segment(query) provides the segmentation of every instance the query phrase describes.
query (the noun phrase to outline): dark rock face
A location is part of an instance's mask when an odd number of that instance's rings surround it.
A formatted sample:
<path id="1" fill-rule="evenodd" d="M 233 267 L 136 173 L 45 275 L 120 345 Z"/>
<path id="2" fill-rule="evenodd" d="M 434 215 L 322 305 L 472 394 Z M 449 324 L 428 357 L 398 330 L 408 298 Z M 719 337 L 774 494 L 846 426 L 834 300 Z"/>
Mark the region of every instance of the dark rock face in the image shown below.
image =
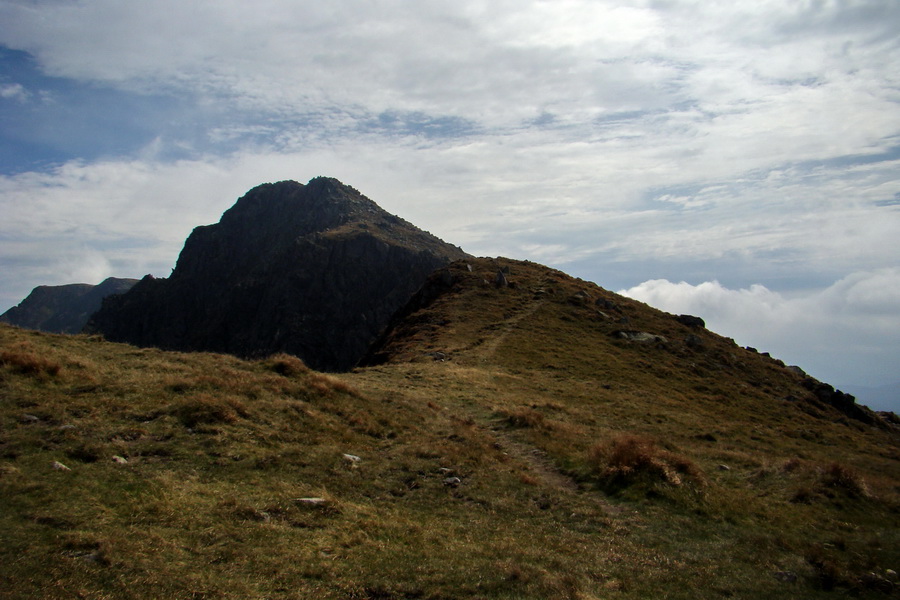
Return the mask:
<path id="1" fill-rule="evenodd" d="M 819 381 L 811 377 L 806 377 L 801 383 L 807 390 L 811 391 L 816 399 L 837 409 L 849 417 L 863 422 L 869 424 L 876 424 L 877 421 L 875 413 L 866 407 L 856 404 L 855 397 L 851 395 L 835 389 L 831 385 Z"/>
<path id="2" fill-rule="evenodd" d="M 683 314 L 675 317 L 678 322 L 688 327 L 693 328 L 698 328 L 700 329 L 705 328 L 705 322 L 702 318 L 695 316 Z"/>
<path id="3" fill-rule="evenodd" d="M 109 340 L 167 349 L 215 351 L 250 357 L 286 352 L 298 356 L 314 369 L 335 371 L 352 368 L 389 320 L 434 270 L 467 254 L 383 210 L 354 189 L 332 178 L 315 178 L 306 185 L 291 181 L 261 185 L 251 190 L 224 214 L 218 224 L 196 228 L 187 240 L 170 279 L 143 278 L 128 294 L 110 299 L 91 320 L 87 329 L 103 333 Z"/>
<path id="4" fill-rule="evenodd" d="M 0 316 L 0 321 L 24 328 L 40 330 L 55 333 L 78 333 L 83 329 L 89 318 L 101 305 L 102 300 L 109 295 L 126 293 L 139 280 L 133 279 L 108 278 L 98 285 L 82 284 L 70 284 L 58 286 L 38 286 L 17 306 L 10 309 Z"/>

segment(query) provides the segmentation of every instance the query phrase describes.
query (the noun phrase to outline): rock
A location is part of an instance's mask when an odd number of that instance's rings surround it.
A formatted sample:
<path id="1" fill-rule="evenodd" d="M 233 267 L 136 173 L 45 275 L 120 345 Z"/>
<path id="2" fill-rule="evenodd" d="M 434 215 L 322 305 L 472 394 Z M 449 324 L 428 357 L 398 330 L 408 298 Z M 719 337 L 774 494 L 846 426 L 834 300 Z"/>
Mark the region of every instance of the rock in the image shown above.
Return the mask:
<path id="1" fill-rule="evenodd" d="M 788 571 L 779 571 L 774 574 L 776 579 L 782 582 L 787 583 L 794 583 L 798 580 L 798 576 L 794 572 Z"/>
<path id="2" fill-rule="evenodd" d="M 811 392 L 816 399 L 837 409 L 849 417 L 871 425 L 880 425 L 886 427 L 888 426 L 882 419 L 878 419 L 874 412 L 866 407 L 856 404 L 855 397 L 835 389 L 831 385 L 819 381 L 811 377 L 807 377 L 800 384 Z"/>
<path id="3" fill-rule="evenodd" d="M 61 425 L 58 429 L 61 431 L 67 431 L 76 429 L 76 426 L 73 424 L 63 424 L 65 425 Z"/>
<path id="4" fill-rule="evenodd" d="M 900 417 L 895 413 L 891 411 L 877 411 L 876 413 L 883 421 L 892 425 L 900 425 Z"/>
<path id="5" fill-rule="evenodd" d="M 791 365 L 786 367 L 788 370 L 802 377 L 807 377 L 807 375 L 805 371 L 801 368 L 800 367 L 795 365 Z"/>
<path id="6" fill-rule="evenodd" d="M 675 317 L 678 322 L 688 327 L 693 328 L 705 328 L 705 322 L 702 318 L 695 316 L 683 314 Z"/>
<path id="7" fill-rule="evenodd" d="M 622 312 L 618 305 L 614 302 L 610 300 L 603 298 L 599 298 L 595 301 L 595 305 L 600 308 L 617 312 Z"/>
<path id="8" fill-rule="evenodd" d="M 687 346 L 694 349 L 698 349 L 703 347 L 703 343 L 702 339 L 698 336 L 694 334 L 689 334 L 691 335 L 686 336 L 684 341 Z"/>
<path id="9" fill-rule="evenodd" d="M 53 461 L 50 466 L 55 470 L 67 472 L 72 470 L 70 468 L 62 463 L 57 461 Z"/>
<path id="10" fill-rule="evenodd" d="M 587 292 L 582 290 L 577 292 L 568 298 L 568 302 L 573 305 L 580 306 L 586 305 L 589 301 L 591 297 Z"/>
<path id="11" fill-rule="evenodd" d="M 113 457 L 112 455 L 112 461 L 118 464 L 128 464 L 128 460 L 123 457 L 118 455 L 114 455 Z"/>
<path id="12" fill-rule="evenodd" d="M 352 464 L 359 463 L 362 459 L 358 456 L 344 453 L 342 456 L 345 461 Z"/>
<path id="13" fill-rule="evenodd" d="M 504 274 L 503 270 L 498 270 L 493 283 L 495 287 L 500 288 L 505 288 L 509 286 L 509 283 L 505 273 Z"/>
<path id="14" fill-rule="evenodd" d="M 667 343 L 668 341 L 665 337 L 658 335 L 645 332 L 635 331 L 620 330 L 612 333 L 612 335 L 621 339 L 644 343 Z"/>
<path id="15" fill-rule="evenodd" d="M 254 358 L 281 352 L 296 356 L 314 370 L 343 371 L 354 367 L 390 320 L 434 271 L 468 255 L 459 249 L 389 213 L 351 187 L 331 178 L 315 178 L 305 185 L 292 181 L 264 184 L 250 190 L 222 215 L 219 223 L 195 228 L 187 239 L 170 278 L 145 277 L 125 294 L 106 297 L 85 330 L 103 334 L 107 340 L 172 350 L 220 352 Z"/>
<path id="16" fill-rule="evenodd" d="M 306 497 L 304 498 L 299 498 L 295 499 L 295 502 L 301 505 L 310 506 L 323 506 L 328 504 L 328 500 L 324 498 L 320 497 Z"/>
<path id="17" fill-rule="evenodd" d="M 873 572 L 869 572 L 861 577 L 861 583 L 868 588 L 876 590 L 885 594 L 891 594 L 895 587 L 894 583 L 886 578 Z"/>
<path id="18" fill-rule="evenodd" d="M 900 582 L 900 577 L 898 577 L 898 573 L 894 570 L 890 569 L 886 569 L 884 574 L 885 578 L 892 582 L 896 583 Z"/>
<path id="19" fill-rule="evenodd" d="M 40 418 L 35 415 L 31 414 L 25 414 L 20 417 L 20 422 L 24 424 L 31 423 L 39 422 Z"/>
<path id="20" fill-rule="evenodd" d="M 454 488 L 459 486 L 461 483 L 461 478 L 454 476 L 448 477 L 443 480 L 443 485 Z"/>

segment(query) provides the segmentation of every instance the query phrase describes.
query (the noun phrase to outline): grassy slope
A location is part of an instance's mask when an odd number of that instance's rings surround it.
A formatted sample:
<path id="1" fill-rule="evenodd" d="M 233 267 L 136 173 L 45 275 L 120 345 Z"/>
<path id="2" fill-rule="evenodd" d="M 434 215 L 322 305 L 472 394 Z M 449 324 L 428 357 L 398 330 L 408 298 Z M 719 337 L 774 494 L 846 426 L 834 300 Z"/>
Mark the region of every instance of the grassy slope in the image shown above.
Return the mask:
<path id="1" fill-rule="evenodd" d="M 107 343 L 95 338 L 57 336 L 0 328 L 0 531 L 0 597 L 21 598 L 564 598 L 831 597 L 848 593 L 887 598 L 886 569 L 900 570 L 900 454 L 897 435 L 847 419 L 833 409 L 809 402 L 798 377 L 767 357 L 746 351 L 709 332 L 689 330 L 671 317 L 537 265 L 505 261 L 514 289 L 489 286 L 498 264 L 480 259 L 453 268 L 454 288 L 408 319 L 386 345 L 387 363 L 334 377 L 308 371 L 290 356 L 252 363 L 220 355 L 170 353 Z M 622 328 L 665 336 L 665 344 L 632 342 L 609 335 Z M 701 348 L 683 343 L 690 333 L 702 338 Z M 597 306 L 598 297 L 615 302 L 617 307 Z M 53 460 L 72 470 L 54 470 Z"/>

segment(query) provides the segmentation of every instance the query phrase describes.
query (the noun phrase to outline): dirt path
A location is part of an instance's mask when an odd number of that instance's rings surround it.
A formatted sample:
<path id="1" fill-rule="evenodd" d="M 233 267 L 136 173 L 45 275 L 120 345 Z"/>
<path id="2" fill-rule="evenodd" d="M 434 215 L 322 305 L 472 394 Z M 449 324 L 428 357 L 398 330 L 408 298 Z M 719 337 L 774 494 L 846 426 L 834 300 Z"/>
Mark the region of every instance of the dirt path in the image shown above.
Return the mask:
<path id="1" fill-rule="evenodd" d="M 544 304 L 545 300 L 535 300 L 526 307 L 509 318 L 502 322 L 500 330 L 491 340 L 480 346 L 477 350 L 480 359 L 483 361 L 490 359 L 496 352 L 499 347 L 508 337 L 518 323 L 537 312 Z"/>
<path id="2" fill-rule="evenodd" d="M 542 450 L 515 440 L 506 432 L 502 430 L 494 430 L 495 437 L 502 451 L 512 458 L 526 464 L 542 484 L 573 494 L 579 491 L 578 485 L 572 478 L 559 471 L 549 457 Z"/>

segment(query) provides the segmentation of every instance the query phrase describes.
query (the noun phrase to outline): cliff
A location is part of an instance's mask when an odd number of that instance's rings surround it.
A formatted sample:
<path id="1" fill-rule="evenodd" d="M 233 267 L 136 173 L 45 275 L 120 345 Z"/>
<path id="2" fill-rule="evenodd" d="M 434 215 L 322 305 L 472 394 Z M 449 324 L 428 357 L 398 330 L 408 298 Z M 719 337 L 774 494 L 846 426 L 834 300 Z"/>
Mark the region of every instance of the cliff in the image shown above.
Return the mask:
<path id="1" fill-rule="evenodd" d="M 465 255 L 463 251 L 389 213 L 351 187 L 331 178 L 315 178 L 305 185 L 292 181 L 264 184 L 250 190 L 213 225 L 197 227 L 188 238 L 170 279 L 143 278 L 128 294 L 109 299 L 91 320 L 86 330 L 101 333 L 111 340 L 167 349 L 223 352 L 245 357 L 284 352 L 298 356 L 314 369 L 336 371 L 352 368 L 398 308 L 402 306 L 433 270 Z"/>

